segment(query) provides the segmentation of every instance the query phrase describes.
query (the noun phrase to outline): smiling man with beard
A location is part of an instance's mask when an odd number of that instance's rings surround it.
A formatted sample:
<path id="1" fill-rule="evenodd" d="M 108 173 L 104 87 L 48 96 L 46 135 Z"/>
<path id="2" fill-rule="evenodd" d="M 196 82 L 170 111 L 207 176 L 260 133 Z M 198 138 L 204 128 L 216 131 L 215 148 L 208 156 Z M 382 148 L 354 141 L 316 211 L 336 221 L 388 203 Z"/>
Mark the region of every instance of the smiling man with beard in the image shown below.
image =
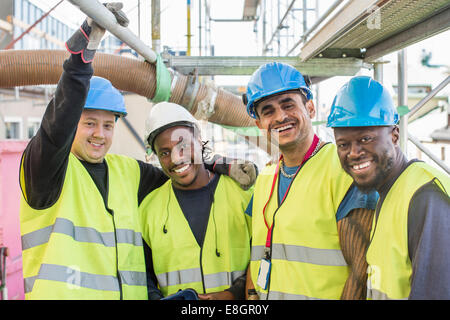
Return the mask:
<path id="1" fill-rule="evenodd" d="M 281 300 L 320 299 L 360 299 L 365 297 L 366 266 L 363 254 L 368 239 L 362 239 L 358 230 L 361 226 L 370 223 L 373 210 L 369 195 L 364 195 L 353 186 L 351 177 L 340 167 L 335 145 L 321 141 L 312 129 L 312 119 L 315 114 L 312 92 L 301 73 L 290 65 L 274 62 L 263 65 L 253 74 L 247 87 L 246 101 L 248 114 L 254 118 L 257 126 L 278 144 L 282 155 L 277 164 L 266 167 L 257 178 L 252 201 L 246 211 L 252 218 L 252 240 L 251 277 L 247 277 L 249 293 L 257 293 L 259 299 Z"/>
<path id="2" fill-rule="evenodd" d="M 328 126 L 334 128 L 338 154 L 342 167 L 353 179 L 361 191 L 377 190 L 380 196 L 377 206 L 370 237 L 371 241 L 367 251 L 368 273 L 369 278 L 367 294 L 368 299 L 450 299 L 450 205 L 448 193 L 450 189 L 450 180 L 448 175 L 416 159 L 408 161 L 399 146 L 398 116 L 388 91 L 378 82 L 365 75 L 353 78 L 340 89 L 334 100 L 328 120 Z"/>

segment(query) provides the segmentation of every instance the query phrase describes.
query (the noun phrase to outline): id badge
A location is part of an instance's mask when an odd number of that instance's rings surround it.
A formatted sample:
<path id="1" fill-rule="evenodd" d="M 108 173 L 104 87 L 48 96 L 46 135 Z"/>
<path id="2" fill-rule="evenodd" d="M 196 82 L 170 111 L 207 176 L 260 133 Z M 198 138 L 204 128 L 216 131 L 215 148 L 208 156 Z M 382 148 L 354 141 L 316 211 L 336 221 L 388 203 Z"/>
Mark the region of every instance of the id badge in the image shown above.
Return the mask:
<path id="1" fill-rule="evenodd" d="M 260 287 L 264 290 L 266 290 L 268 285 L 271 267 L 271 261 L 267 259 L 263 258 L 261 260 L 257 281 L 257 285 Z"/>

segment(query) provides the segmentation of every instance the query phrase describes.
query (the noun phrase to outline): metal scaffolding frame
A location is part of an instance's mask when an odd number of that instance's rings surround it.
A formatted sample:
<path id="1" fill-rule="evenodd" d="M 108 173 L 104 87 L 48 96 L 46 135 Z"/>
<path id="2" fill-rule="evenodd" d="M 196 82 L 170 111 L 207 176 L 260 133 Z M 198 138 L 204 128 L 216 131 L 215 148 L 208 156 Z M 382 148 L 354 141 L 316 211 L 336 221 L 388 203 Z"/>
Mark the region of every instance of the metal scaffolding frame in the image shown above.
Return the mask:
<path id="1" fill-rule="evenodd" d="M 407 47 L 415 43 L 450 29 L 450 0 L 438 0 L 430 2 L 415 0 L 350 0 L 319 30 L 304 44 L 299 55 L 301 61 L 309 61 L 318 57 L 358 56 L 365 61 L 374 64 L 374 77 L 382 82 L 383 67 L 380 58 L 389 53 L 398 51 L 398 106 L 407 106 L 408 98 L 407 61 Z M 450 170 L 446 164 L 435 156 L 412 135 L 408 131 L 408 119 L 418 112 L 424 105 L 450 82 L 449 76 L 444 81 L 435 88 L 412 108 L 408 114 L 401 115 L 399 123 L 400 131 L 400 145 L 403 152 L 407 153 L 407 142 L 410 141 L 445 171 L 450 174 Z"/>

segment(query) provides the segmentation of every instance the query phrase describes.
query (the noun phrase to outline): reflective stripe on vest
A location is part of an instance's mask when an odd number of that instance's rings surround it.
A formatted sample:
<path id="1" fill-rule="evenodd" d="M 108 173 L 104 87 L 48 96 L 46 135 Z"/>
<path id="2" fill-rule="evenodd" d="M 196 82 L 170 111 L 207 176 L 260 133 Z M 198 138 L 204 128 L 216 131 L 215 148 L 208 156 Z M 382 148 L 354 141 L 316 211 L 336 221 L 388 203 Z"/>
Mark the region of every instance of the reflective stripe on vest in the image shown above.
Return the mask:
<path id="1" fill-rule="evenodd" d="M 178 285 L 182 285 L 194 282 L 202 282 L 201 268 L 192 268 L 194 269 L 179 270 L 166 273 L 159 274 L 157 275 L 158 283 L 161 287 L 165 287 Z M 246 273 L 244 271 L 235 271 L 231 272 L 221 272 L 213 274 L 205 274 L 204 277 L 205 284 L 205 288 L 213 288 L 222 286 L 226 286 L 235 281 L 239 277 Z"/>
<path id="2" fill-rule="evenodd" d="M 139 166 L 135 160 L 124 156 L 109 155 L 105 157 L 108 167 L 108 202 L 106 206 L 103 199 L 88 172 L 74 155 L 70 154 L 64 182 L 59 199 L 51 207 L 40 210 L 32 209 L 26 202 L 26 193 L 21 200 L 21 222 L 24 280 L 26 299 L 119 299 L 147 299 L 145 265 L 142 239 L 137 210 L 137 193 L 140 176 Z M 24 184 L 22 173 L 21 188 Z"/>
<path id="3" fill-rule="evenodd" d="M 245 273 L 250 257 L 250 241 L 249 222 L 244 212 L 250 199 L 253 190 L 244 191 L 232 180 L 226 176 L 220 176 L 209 215 L 203 246 L 199 246 L 181 209 L 172 188 L 172 184 L 170 180 L 147 196 L 142 202 L 139 208 L 141 220 L 143 237 L 152 250 L 153 267 L 162 293 L 166 296 L 175 293 L 180 289 L 192 288 L 201 293 L 207 293 L 224 290 L 230 287 L 237 278 Z M 220 256 L 216 256 L 216 249 L 220 252 Z"/>
<path id="4" fill-rule="evenodd" d="M 276 169 L 275 165 L 266 168 L 261 172 L 256 181 L 253 201 L 252 222 L 252 231 L 251 278 L 261 299 L 339 299 L 349 274 L 349 269 L 341 251 L 336 220 L 336 211 L 352 183 L 352 179 L 342 169 L 337 155 L 336 146 L 329 143 L 321 148 L 317 154 L 306 162 L 295 177 L 283 203 L 279 205 L 278 192 L 274 192 L 268 202 L 268 196 Z M 266 220 L 271 227 L 273 222 L 273 230 L 271 248 L 271 271 L 267 291 L 256 284 L 261 260 L 264 256 L 264 251 L 268 230 L 262 215 L 263 209 L 266 204 Z M 274 190 L 279 190 L 277 180 Z"/>
<path id="5" fill-rule="evenodd" d="M 408 246 L 408 213 L 411 200 L 416 191 L 428 183 L 435 183 L 446 195 L 450 189 L 450 180 L 448 176 L 423 162 L 413 162 L 403 171 L 394 183 L 385 198 L 378 214 L 378 221 L 374 215 L 370 246 L 367 251 L 366 257 L 368 265 L 367 299 L 407 299 L 410 293 L 412 269 Z"/>
<path id="6" fill-rule="evenodd" d="M 42 264 L 38 276 L 29 277 L 24 279 L 25 289 L 25 293 L 31 292 L 36 279 L 50 280 L 62 282 L 66 283 L 68 287 L 81 287 L 107 291 L 115 291 L 119 292 L 119 284 L 117 277 L 105 275 L 91 274 L 72 268 L 65 266 L 46 264 Z M 134 286 L 146 286 L 146 272 L 118 271 L 121 277 L 122 283 Z"/>
<path id="7" fill-rule="evenodd" d="M 272 243 L 272 259 L 300 262 L 308 263 L 327 266 L 348 266 L 344 258 L 341 250 L 333 249 L 320 249 L 301 246 L 280 244 L 278 243 Z M 264 250 L 265 246 L 252 246 L 251 261 L 259 261 L 264 255 Z"/>
<path id="8" fill-rule="evenodd" d="M 386 294 L 378 290 L 371 288 L 373 289 L 368 290 L 367 300 L 394 300 L 390 298 L 386 295 Z M 403 298 L 401 299 L 395 299 L 398 300 L 407 300 L 407 298 Z M 369 286 L 368 287 L 369 289 Z"/>
<path id="9" fill-rule="evenodd" d="M 59 233 L 67 235 L 73 238 L 75 241 L 101 244 L 108 247 L 115 247 L 115 237 L 114 232 L 100 232 L 93 228 L 87 227 L 76 227 L 70 220 L 63 218 L 57 218 L 53 225 L 22 235 L 22 251 L 48 242 L 51 233 Z M 141 232 L 135 232 L 134 230 L 124 229 L 116 229 L 117 243 L 126 243 L 138 246 L 143 246 Z"/>

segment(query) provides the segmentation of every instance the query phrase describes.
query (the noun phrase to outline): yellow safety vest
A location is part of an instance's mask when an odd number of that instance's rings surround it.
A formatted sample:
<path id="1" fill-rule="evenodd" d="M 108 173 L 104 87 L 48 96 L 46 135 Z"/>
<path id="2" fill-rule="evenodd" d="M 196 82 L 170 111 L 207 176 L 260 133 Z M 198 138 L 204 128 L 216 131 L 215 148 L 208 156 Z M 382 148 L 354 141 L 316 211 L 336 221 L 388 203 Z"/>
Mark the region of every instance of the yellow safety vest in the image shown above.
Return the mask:
<path id="1" fill-rule="evenodd" d="M 306 162 L 294 178 L 287 196 L 282 204 L 278 205 L 278 176 L 272 197 L 268 199 L 270 190 L 276 169 L 275 165 L 265 168 L 256 180 L 252 214 L 253 224 L 251 266 L 251 275 L 260 299 L 298 300 L 303 299 L 339 299 L 349 274 L 349 269 L 341 251 L 335 213 L 352 183 L 352 179 L 342 169 L 337 154 L 335 145 L 327 144 L 321 148 L 317 154 Z M 265 291 L 257 282 L 261 259 L 265 256 L 264 251 L 268 230 L 263 217 L 263 208 L 269 200 L 264 214 L 269 227 L 273 224 L 271 247 L 271 269 L 268 287 Z"/>
<path id="2" fill-rule="evenodd" d="M 206 293 L 222 291 L 230 287 L 235 280 L 245 273 L 250 257 L 250 221 L 244 212 L 251 196 L 252 190 L 244 191 L 233 180 L 226 176 L 220 176 L 211 208 L 205 236 L 203 246 L 199 246 L 181 209 L 174 193 L 171 180 L 167 181 L 164 185 L 150 193 L 142 202 L 139 208 L 139 213 L 142 220 L 143 238 L 152 250 L 153 267 L 157 278 L 159 287 L 164 296 L 171 295 L 181 289 L 192 288 L 199 293 Z M 220 255 L 216 255 L 216 248 Z"/>
<path id="3" fill-rule="evenodd" d="M 59 198 L 54 205 L 46 209 L 36 210 L 27 205 L 24 183 L 23 166 L 21 166 L 21 187 L 23 191 L 20 214 L 23 257 L 23 270 L 26 299 L 121 299 L 120 291 L 123 299 L 147 299 L 146 274 L 142 239 L 138 217 L 138 208 L 137 195 L 140 177 L 140 170 L 136 161 L 127 157 L 109 154 L 105 157 L 108 167 L 108 207 L 112 213 L 108 212 L 103 199 L 94 182 L 85 168 L 74 155 L 70 154 L 64 183 Z"/>
<path id="4" fill-rule="evenodd" d="M 450 180 L 448 176 L 422 162 L 414 162 L 406 168 L 392 186 L 383 202 L 378 215 L 378 219 L 374 218 L 371 234 L 371 242 L 366 257 L 368 265 L 367 299 L 408 299 L 411 288 L 410 278 L 412 273 L 411 261 L 408 252 L 408 210 L 411 199 L 417 190 L 426 184 L 432 181 L 442 189 L 445 194 L 450 190 Z"/>

